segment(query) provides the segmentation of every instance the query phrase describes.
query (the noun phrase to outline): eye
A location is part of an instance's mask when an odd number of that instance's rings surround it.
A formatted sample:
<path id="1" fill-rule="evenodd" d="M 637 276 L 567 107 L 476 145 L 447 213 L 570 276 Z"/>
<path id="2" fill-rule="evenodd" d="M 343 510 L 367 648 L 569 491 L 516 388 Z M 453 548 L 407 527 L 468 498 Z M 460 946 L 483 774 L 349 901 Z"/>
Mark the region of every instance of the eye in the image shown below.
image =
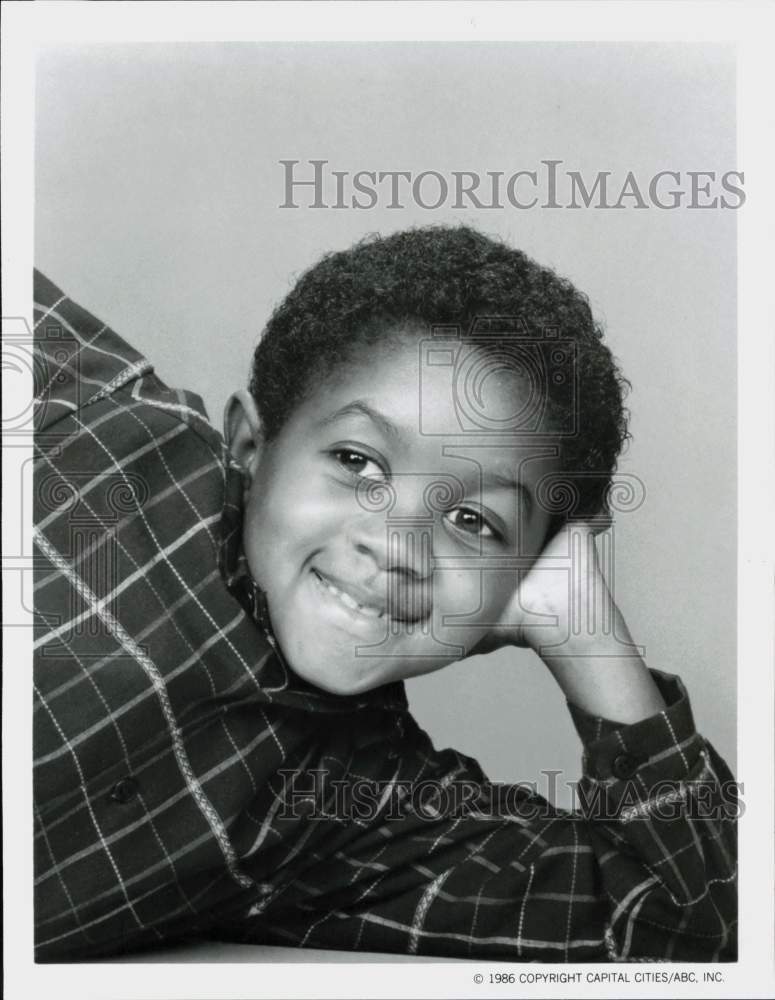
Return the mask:
<path id="1" fill-rule="evenodd" d="M 338 463 L 349 472 L 363 478 L 386 478 L 386 474 L 377 461 L 353 449 L 347 448 L 341 448 L 333 451 L 332 453 Z"/>
<path id="2" fill-rule="evenodd" d="M 445 517 L 455 528 L 467 534 L 489 538 L 496 537 L 496 533 L 488 523 L 484 516 L 479 511 L 469 508 L 460 507 L 446 513 Z"/>

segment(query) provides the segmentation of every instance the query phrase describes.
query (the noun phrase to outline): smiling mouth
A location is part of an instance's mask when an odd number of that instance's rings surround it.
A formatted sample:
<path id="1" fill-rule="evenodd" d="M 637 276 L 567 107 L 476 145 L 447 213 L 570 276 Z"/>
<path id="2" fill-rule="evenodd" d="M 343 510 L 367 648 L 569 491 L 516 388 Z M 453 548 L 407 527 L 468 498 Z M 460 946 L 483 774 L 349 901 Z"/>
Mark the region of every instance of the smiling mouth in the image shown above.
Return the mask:
<path id="1" fill-rule="evenodd" d="M 339 578 L 335 584 L 332 579 L 322 573 L 317 569 L 311 566 L 311 573 L 322 591 L 344 609 L 359 620 L 365 620 L 372 624 L 385 621 L 411 626 L 428 618 L 431 613 L 431 605 L 427 594 L 423 597 L 420 593 L 405 589 L 394 592 L 389 588 L 389 593 L 385 596 L 374 597 L 372 603 L 362 588 L 357 586 L 350 587 Z"/>
<path id="2" fill-rule="evenodd" d="M 350 611 L 361 615 L 365 618 L 376 620 L 384 619 L 387 615 L 386 608 L 358 601 L 350 594 L 335 585 L 327 578 L 321 575 L 314 567 L 312 573 L 322 587 Z"/>

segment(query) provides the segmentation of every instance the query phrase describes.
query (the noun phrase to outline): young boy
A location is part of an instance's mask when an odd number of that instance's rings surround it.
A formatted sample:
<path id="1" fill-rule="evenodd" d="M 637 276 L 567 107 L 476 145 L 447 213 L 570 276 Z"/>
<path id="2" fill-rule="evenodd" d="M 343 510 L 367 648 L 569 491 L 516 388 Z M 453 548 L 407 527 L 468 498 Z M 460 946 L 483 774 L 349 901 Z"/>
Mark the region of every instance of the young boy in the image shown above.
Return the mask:
<path id="1" fill-rule="evenodd" d="M 625 430 L 620 376 L 583 297 L 568 283 L 509 247 L 467 228 L 430 227 L 372 239 L 326 258 L 304 275 L 271 318 L 255 354 L 249 390 L 236 392 L 225 409 L 228 453 L 196 397 L 164 387 L 143 358 L 39 275 L 36 287 L 38 360 L 35 775 L 37 948 L 41 960 L 103 955 L 194 935 L 329 948 L 520 960 L 729 960 L 735 957 L 734 785 L 724 763 L 696 732 L 680 680 L 645 668 L 599 569 L 593 537 L 605 523 L 606 495 Z M 408 713 L 402 680 L 504 644 L 526 644 L 539 654 L 565 693 L 585 750 L 579 812 L 564 813 L 523 787 L 489 784 L 474 760 L 434 746 Z"/>

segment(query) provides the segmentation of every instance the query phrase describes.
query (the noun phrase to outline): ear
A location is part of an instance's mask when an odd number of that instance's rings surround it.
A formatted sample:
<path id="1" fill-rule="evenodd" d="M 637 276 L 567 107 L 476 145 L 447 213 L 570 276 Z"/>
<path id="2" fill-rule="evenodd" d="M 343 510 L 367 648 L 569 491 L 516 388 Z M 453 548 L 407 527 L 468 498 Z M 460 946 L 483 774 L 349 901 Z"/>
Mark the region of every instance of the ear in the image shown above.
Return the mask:
<path id="1" fill-rule="evenodd" d="M 232 394 L 226 404 L 224 412 L 224 437 L 232 457 L 246 472 L 252 481 L 262 449 L 263 439 L 262 427 L 255 401 L 248 390 L 242 389 Z"/>

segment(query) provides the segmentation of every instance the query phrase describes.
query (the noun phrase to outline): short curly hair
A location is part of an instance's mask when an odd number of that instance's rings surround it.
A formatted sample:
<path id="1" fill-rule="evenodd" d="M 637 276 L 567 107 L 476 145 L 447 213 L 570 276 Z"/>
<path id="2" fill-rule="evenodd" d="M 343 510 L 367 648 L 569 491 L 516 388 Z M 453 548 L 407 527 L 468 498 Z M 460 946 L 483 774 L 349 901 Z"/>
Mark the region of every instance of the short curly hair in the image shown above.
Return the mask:
<path id="1" fill-rule="evenodd" d="M 562 422 L 564 409 L 574 406 L 575 433 L 559 437 L 561 468 L 574 496 L 573 509 L 564 511 L 564 516 L 584 517 L 607 511 L 607 497 L 619 453 L 627 437 L 627 411 L 622 404 L 628 387 L 592 315 L 588 300 L 570 282 L 503 242 L 467 226 L 435 225 L 401 231 L 388 236 L 371 235 L 344 251 L 329 253 L 303 274 L 270 318 L 255 351 L 249 388 L 257 406 L 267 440 L 272 440 L 312 388 L 363 354 L 365 348 L 397 333 L 416 332 L 418 341 L 440 324 L 471 332 L 484 317 L 516 317 L 521 328 L 539 333 L 549 328 L 574 345 L 575 394 L 571 397 L 546 379 L 548 409 Z M 502 339 L 519 335 L 515 328 Z"/>

